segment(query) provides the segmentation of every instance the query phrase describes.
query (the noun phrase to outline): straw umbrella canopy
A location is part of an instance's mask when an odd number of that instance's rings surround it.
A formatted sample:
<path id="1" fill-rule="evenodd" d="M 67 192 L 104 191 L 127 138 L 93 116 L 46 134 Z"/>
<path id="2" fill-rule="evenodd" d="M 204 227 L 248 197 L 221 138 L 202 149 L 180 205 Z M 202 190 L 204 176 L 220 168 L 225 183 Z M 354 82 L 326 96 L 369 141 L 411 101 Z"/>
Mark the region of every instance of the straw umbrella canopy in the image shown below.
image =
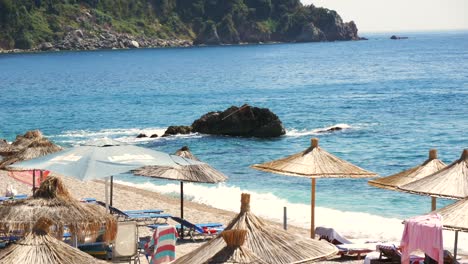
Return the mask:
<path id="1" fill-rule="evenodd" d="M 464 199 L 440 209 L 435 212 L 442 216 L 442 222 L 444 229 L 452 230 L 455 231 L 454 252 L 454 258 L 455 260 L 457 255 L 458 241 L 458 231 L 464 232 L 468 232 L 468 199 Z"/>
<path id="2" fill-rule="evenodd" d="M 40 131 L 29 131 L 23 136 L 18 136 L 16 141 L 11 144 L 10 147 L 11 152 L 0 163 L 0 169 L 3 169 L 12 164 L 19 161 L 27 160 L 32 159 L 60 151 L 62 148 L 48 140 L 47 138 L 43 137 Z"/>
<path id="3" fill-rule="evenodd" d="M 284 264 L 301 263 L 325 259 L 338 253 L 337 247 L 323 240 L 319 241 L 300 236 L 281 229 L 280 227 L 272 226 L 256 216 L 250 210 L 250 195 L 244 193 L 241 197 L 241 208 L 240 212 L 228 225 L 225 230 L 247 230 L 244 248 L 248 249 L 261 259 L 268 263 Z M 207 262 L 226 247 L 226 243 L 221 236 L 218 236 L 191 253 L 185 255 L 175 261 L 174 264 L 183 263 L 199 264 Z"/>
<path id="4" fill-rule="evenodd" d="M 70 233 L 76 236 L 96 235 L 104 224 L 106 228 L 104 239 L 109 241 L 114 239 L 117 231 L 117 226 L 116 219 L 111 215 L 106 213 L 104 209 L 97 205 L 82 203 L 72 197 L 64 185 L 61 179 L 55 176 L 49 176 L 41 185 L 34 195 L 26 199 L 3 203 L 0 206 L 0 229 L 8 233 L 19 230 L 30 231 L 38 220 L 42 217 L 48 217 L 56 228 L 54 236 L 62 238 L 65 226 L 69 228 Z"/>
<path id="5" fill-rule="evenodd" d="M 441 161 L 437 158 L 437 150 L 431 149 L 429 152 L 429 158 L 421 164 L 417 166 L 389 176 L 368 181 L 369 185 L 380 188 L 396 191 L 400 191 L 399 187 L 410 183 L 423 178 L 432 174 L 446 167 L 446 164 Z M 432 199 L 432 211 L 436 210 L 436 201 L 434 196 Z"/>
<path id="6" fill-rule="evenodd" d="M 452 199 L 462 199 L 468 196 L 468 149 L 465 149 L 460 158 L 441 170 L 421 179 L 399 187 L 400 190 L 405 192 L 431 196 Z"/>
<path id="7" fill-rule="evenodd" d="M 183 189 L 183 182 L 213 183 L 223 182 L 227 180 L 227 176 L 205 163 L 199 162 L 201 163 L 188 166 L 168 167 L 170 166 L 146 166 L 140 169 L 133 171 L 134 174 L 143 176 L 173 180 L 177 180 L 180 181 L 181 211 L 181 218 L 184 218 L 183 213 L 183 202 L 184 198 Z M 191 160 L 200 161 L 197 157 L 192 154 L 187 146 L 185 146 L 175 152 L 175 155 Z"/>
<path id="8" fill-rule="evenodd" d="M 247 233 L 247 230 L 230 230 L 226 231 L 222 231 L 221 235 L 227 245 L 222 250 L 218 252 L 209 260 L 204 264 L 220 264 L 225 263 L 248 264 L 268 264 L 267 262 L 261 259 L 257 256 L 250 250 L 243 246 L 244 245 Z"/>
<path id="9" fill-rule="evenodd" d="M 33 228 L 31 233 L 29 233 L 22 239 L 8 247 L 0 252 L 0 263 L 44 264 L 90 264 L 107 263 L 107 262 L 96 259 L 90 255 L 77 249 L 72 247 L 65 243 L 53 237 L 48 234 L 50 226 L 53 225 L 53 221 L 44 217 L 39 219 Z"/>
<path id="10" fill-rule="evenodd" d="M 258 170 L 290 176 L 306 177 L 312 179 L 311 198 L 311 238 L 315 237 L 314 228 L 315 230 L 315 192 L 316 178 L 365 178 L 377 176 L 377 174 L 365 170 L 359 167 L 337 157 L 329 153 L 318 146 L 318 139 L 314 137 L 311 141 L 311 146 L 305 150 L 296 154 L 280 159 L 260 164 L 255 164 L 250 167 Z"/>

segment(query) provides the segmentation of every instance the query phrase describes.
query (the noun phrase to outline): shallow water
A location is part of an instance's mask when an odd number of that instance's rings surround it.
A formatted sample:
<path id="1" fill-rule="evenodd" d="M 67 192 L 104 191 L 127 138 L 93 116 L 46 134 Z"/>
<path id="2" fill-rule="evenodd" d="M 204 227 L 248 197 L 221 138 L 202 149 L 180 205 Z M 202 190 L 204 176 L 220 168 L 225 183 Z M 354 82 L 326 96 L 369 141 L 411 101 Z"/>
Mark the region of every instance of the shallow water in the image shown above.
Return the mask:
<path id="1" fill-rule="evenodd" d="M 171 153 L 187 144 L 193 153 L 229 176 L 229 182 L 221 185 L 188 185 L 187 194 L 191 199 L 227 209 L 237 210 L 240 191 L 253 192 L 263 208 L 262 215 L 280 219 L 283 205 L 290 207 L 290 218 L 307 227 L 309 216 L 310 180 L 259 172 L 248 167 L 255 163 L 260 163 L 300 151 L 309 146 L 311 137 L 319 137 L 322 148 L 359 166 L 385 176 L 419 164 L 427 158 L 429 149 L 438 148 L 440 159 L 447 163 L 459 158 L 463 149 L 468 147 L 468 32 L 446 32 L 442 33 L 416 33 L 406 40 L 392 41 L 385 35 L 369 35 L 369 41 L 185 48 L 0 55 L 0 137 L 10 140 L 29 129 L 40 129 L 57 143 L 68 146 L 93 138 L 106 136 Z M 332 224 L 352 233 L 345 223 L 334 223 L 334 218 L 367 219 L 376 225 L 382 221 L 391 221 L 395 228 L 401 228 L 401 219 L 427 212 L 430 207 L 430 198 L 377 189 L 367 185 L 367 179 L 319 179 L 317 183 L 318 224 Z M 167 138 L 135 140 L 139 132 L 161 134 L 168 125 L 187 125 L 208 111 L 223 110 L 230 106 L 245 104 L 269 108 L 279 116 L 288 131 L 284 137 L 273 139 L 238 138 L 195 134 Z M 124 175 L 119 180 L 175 195 L 179 188 L 174 183 Z M 317 130 L 339 124 L 347 129 L 333 133 L 321 133 Z M 440 205 L 446 205 L 452 201 L 441 200 Z M 227 197 L 220 204 L 219 196 Z"/>

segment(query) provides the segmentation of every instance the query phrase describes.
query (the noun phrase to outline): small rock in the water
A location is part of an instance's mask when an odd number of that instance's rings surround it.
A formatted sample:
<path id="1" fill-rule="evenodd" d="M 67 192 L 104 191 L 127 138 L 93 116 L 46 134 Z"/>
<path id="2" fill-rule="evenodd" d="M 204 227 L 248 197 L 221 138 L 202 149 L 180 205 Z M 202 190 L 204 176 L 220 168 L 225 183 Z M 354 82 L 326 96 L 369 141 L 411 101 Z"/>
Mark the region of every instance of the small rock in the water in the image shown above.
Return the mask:
<path id="1" fill-rule="evenodd" d="M 165 132 L 162 136 L 162 137 L 166 137 L 171 135 L 184 134 L 190 134 L 192 131 L 192 127 L 190 126 L 169 126 Z"/>
<path id="2" fill-rule="evenodd" d="M 343 128 L 338 126 L 336 127 L 332 127 L 326 130 L 331 132 L 334 131 L 338 131 L 343 130 Z"/>
<path id="3" fill-rule="evenodd" d="M 141 134 L 138 134 L 136 138 L 142 138 L 147 137 L 147 135 L 143 133 L 139 133 Z"/>
<path id="4" fill-rule="evenodd" d="M 152 138 L 157 138 L 159 136 L 157 134 L 153 134 L 149 137 Z"/>

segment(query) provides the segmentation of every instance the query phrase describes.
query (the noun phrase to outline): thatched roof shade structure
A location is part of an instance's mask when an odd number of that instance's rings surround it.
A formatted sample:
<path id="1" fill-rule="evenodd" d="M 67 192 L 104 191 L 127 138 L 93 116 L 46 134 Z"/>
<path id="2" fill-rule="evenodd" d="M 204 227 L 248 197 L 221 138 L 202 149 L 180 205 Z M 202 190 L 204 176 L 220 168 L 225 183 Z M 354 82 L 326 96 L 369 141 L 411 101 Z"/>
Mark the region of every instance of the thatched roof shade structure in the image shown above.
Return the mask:
<path id="1" fill-rule="evenodd" d="M 468 196 L 468 149 L 465 149 L 460 158 L 443 169 L 433 174 L 413 182 L 400 187 L 401 191 L 423 195 L 452 199 L 462 199 Z"/>
<path id="2" fill-rule="evenodd" d="M 368 181 L 369 185 L 380 188 L 396 191 L 400 191 L 399 187 L 410 183 L 423 178 L 432 174 L 446 167 L 446 164 L 441 161 L 437 158 L 437 150 L 431 149 L 429 152 L 429 158 L 424 162 L 420 165 L 389 176 Z M 432 198 L 432 210 L 436 210 L 436 198 Z"/>
<path id="3" fill-rule="evenodd" d="M 325 259 L 338 253 L 338 251 L 335 246 L 325 241 L 320 241 L 306 238 L 290 233 L 279 228 L 268 224 L 253 214 L 250 210 L 250 194 L 242 194 L 241 201 L 241 211 L 228 225 L 225 230 L 247 230 L 246 240 L 244 244 L 244 248 L 248 249 L 261 259 L 268 263 L 282 264 L 299 263 Z M 226 247 L 226 244 L 221 236 L 218 236 L 196 250 L 177 259 L 174 263 L 185 263 L 198 264 L 205 263 Z"/>
<path id="4" fill-rule="evenodd" d="M 375 187 L 392 190 L 398 190 L 397 188 L 402 186 L 425 177 L 438 171 L 446 167 L 446 164 L 437 158 L 437 150 L 433 149 L 429 151 L 429 158 L 421 164 L 417 166 L 389 176 L 375 179 L 368 181 L 368 184 Z"/>
<path id="5" fill-rule="evenodd" d="M 18 230 L 31 231 L 36 222 L 42 217 L 46 217 L 51 220 L 56 230 L 53 236 L 62 237 L 65 225 L 72 234 L 81 236 L 92 235 L 96 235 L 101 228 L 105 225 L 106 229 L 105 240 L 114 240 L 117 230 L 117 226 L 116 219 L 111 215 L 106 213 L 104 209 L 97 205 L 88 204 L 82 203 L 72 197 L 59 177 L 49 176 L 36 191 L 33 197 L 22 200 L 7 202 L 0 205 L 0 229 L 6 232 L 10 232 Z"/>
<path id="6" fill-rule="evenodd" d="M 50 219 L 44 218 L 40 218 L 33 228 L 32 232 L 27 234 L 24 238 L 6 248 L 0 252 L 0 263 L 3 264 L 11 263 L 32 264 L 91 264 L 106 263 L 108 262 L 98 260 L 88 254 L 70 246 L 67 244 L 53 237 L 48 234 L 49 228 L 53 223 Z"/>
<path id="7" fill-rule="evenodd" d="M 314 212 L 315 210 L 315 178 L 365 178 L 378 176 L 377 174 L 365 170 L 359 167 L 337 157 L 329 153 L 318 146 L 318 139 L 314 137 L 311 141 L 311 146 L 305 150 L 296 154 L 283 158 L 261 164 L 256 164 L 252 165 L 252 168 L 263 171 L 290 176 L 306 177 L 312 179 L 311 200 L 311 237 L 314 238 L 315 220 Z"/>
<path id="8" fill-rule="evenodd" d="M 230 230 L 224 231 L 221 234 L 227 246 L 222 249 L 222 250 L 215 254 L 212 258 L 205 262 L 205 264 L 220 264 L 225 263 L 248 264 L 268 264 L 267 262 L 261 259 L 257 256 L 251 251 L 247 248 L 243 246 L 247 234 L 247 230 Z"/>
<path id="9" fill-rule="evenodd" d="M 466 232 L 468 232 L 468 199 L 465 199 L 454 203 L 436 211 L 436 213 L 440 214 L 443 220 L 442 222 L 445 229 L 456 230 Z"/>
<path id="10" fill-rule="evenodd" d="M 442 216 L 442 220 L 443 228 L 446 229 L 455 231 L 454 257 L 455 260 L 457 255 L 458 241 L 458 231 L 464 232 L 468 232 L 468 198 L 463 200 L 462 200 L 447 206 L 443 208 L 435 211 Z"/>
<path id="11" fill-rule="evenodd" d="M 42 136 L 41 132 L 37 130 L 38 131 L 29 131 L 23 136 L 17 136 L 17 139 L 10 146 L 11 151 L 0 163 L 0 169 L 3 169 L 12 164 L 19 161 L 27 160 L 35 158 L 60 151 L 62 149 L 60 146 L 56 145 L 50 141 L 46 138 Z"/>
<path id="12" fill-rule="evenodd" d="M 180 181 L 181 211 L 181 218 L 184 218 L 183 211 L 183 182 L 212 183 L 225 182 L 228 177 L 204 162 L 200 164 L 182 166 L 178 167 L 158 166 L 146 166 L 140 169 L 132 171 L 134 174 L 143 176 Z M 187 146 L 185 146 L 175 152 L 175 155 L 192 160 L 201 161 L 192 154 Z"/>
<path id="13" fill-rule="evenodd" d="M 134 174 L 138 175 L 164 179 L 177 180 L 187 182 L 210 183 L 215 183 L 222 182 L 226 181 L 228 177 L 219 171 L 204 162 L 203 164 L 192 165 L 188 166 L 182 166 L 178 168 L 171 167 L 157 166 L 146 166 L 140 169 L 134 171 Z M 200 161 L 199 159 L 192 154 L 187 146 L 185 146 L 175 152 L 175 155 L 193 160 Z"/>

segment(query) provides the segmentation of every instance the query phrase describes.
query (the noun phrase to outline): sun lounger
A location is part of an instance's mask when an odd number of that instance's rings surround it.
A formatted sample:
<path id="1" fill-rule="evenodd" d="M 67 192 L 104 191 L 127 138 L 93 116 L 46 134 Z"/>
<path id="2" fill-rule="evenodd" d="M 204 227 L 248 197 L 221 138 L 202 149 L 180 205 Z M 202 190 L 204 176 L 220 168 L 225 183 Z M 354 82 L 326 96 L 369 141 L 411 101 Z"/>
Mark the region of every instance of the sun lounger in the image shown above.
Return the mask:
<path id="1" fill-rule="evenodd" d="M 174 217 L 174 216 L 170 218 L 180 224 L 176 226 L 177 232 L 178 230 L 179 237 L 183 238 L 187 234 L 193 241 L 196 236 L 202 236 L 203 238 L 216 236 L 224 230 L 222 223 L 200 223 L 194 224 L 186 220 L 179 217 Z"/>
<path id="2" fill-rule="evenodd" d="M 362 256 L 363 255 L 367 254 L 376 250 L 376 243 L 363 243 L 361 244 L 344 244 L 334 245 L 338 248 L 340 256 L 341 255 L 357 255 L 357 259 L 360 260 Z"/>
<path id="3" fill-rule="evenodd" d="M 352 242 L 341 235 L 336 231 L 332 228 L 322 227 L 316 227 L 315 231 L 315 235 L 316 234 L 320 236 L 320 240 L 323 239 L 335 245 L 344 244 L 352 244 Z"/>
<path id="4" fill-rule="evenodd" d="M 380 245 L 376 246 L 376 250 L 380 251 L 380 255 L 378 259 L 374 259 L 370 260 L 370 264 L 386 264 L 401 263 L 401 253 L 395 245 L 390 245 L 386 244 L 388 245 Z M 414 264 L 423 262 L 424 261 L 424 257 L 422 257 L 414 255 L 410 256 L 410 264 Z"/>
<path id="5" fill-rule="evenodd" d="M 78 245 L 78 249 L 91 255 L 96 258 L 103 259 L 110 259 L 112 255 L 112 251 L 110 246 L 107 243 L 103 242 L 94 242 L 92 243 L 86 243 Z"/>
<path id="6" fill-rule="evenodd" d="M 28 196 L 25 194 L 18 194 L 20 195 L 16 195 L 11 197 L 0 197 L 0 203 L 5 201 L 18 200 L 26 199 Z"/>
<path id="7" fill-rule="evenodd" d="M 315 228 L 315 234 L 319 235 L 321 240 L 325 240 L 335 245 L 339 250 L 338 254 L 343 255 L 341 256 L 348 255 L 357 255 L 357 260 L 361 259 L 362 255 L 365 255 L 376 250 L 377 245 L 381 244 L 381 242 L 377 242 L 355 243 L 341 235 L 335 230 L 332 228 L 320 227 Z"/>
<path id="8" fill-rule="evenodd" d="M 172 216 L 170 214 L 152 213 L 147 213 L 146 211 L 151 212 L 149 211 L 158 212 L 163 212 L 163 210 L 156 209 L 136 210 L 123 211 L 112 206 L 109 206 L 111 213 L 116 215 L 124 220 L 139 221 L 139 222 L 143 221 L 147 222 L 148 221 L 153 221 L 153 222 L 159 219 L 163 219 L 166 221 L 168 221 L 166 220 Z M 106 206 L 104 202 L 100 201 L 96 201 L 96 203 L 100 205 L 105 207 Z"/>
<path id="9" fill-rule="evenodd" d="M 123 212 L 127 214 L 159 214 L 165 211 L 158 209 L 145 209 L 143 210 L 124 210 Z"/>

